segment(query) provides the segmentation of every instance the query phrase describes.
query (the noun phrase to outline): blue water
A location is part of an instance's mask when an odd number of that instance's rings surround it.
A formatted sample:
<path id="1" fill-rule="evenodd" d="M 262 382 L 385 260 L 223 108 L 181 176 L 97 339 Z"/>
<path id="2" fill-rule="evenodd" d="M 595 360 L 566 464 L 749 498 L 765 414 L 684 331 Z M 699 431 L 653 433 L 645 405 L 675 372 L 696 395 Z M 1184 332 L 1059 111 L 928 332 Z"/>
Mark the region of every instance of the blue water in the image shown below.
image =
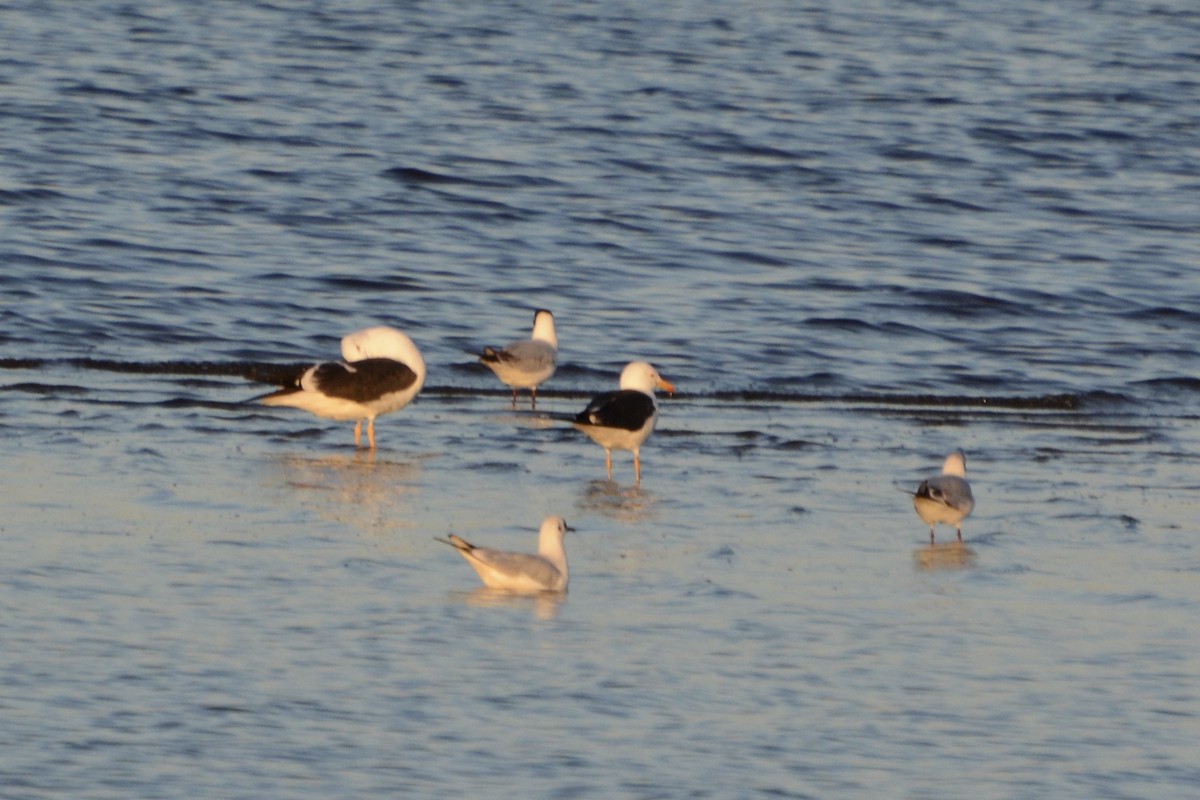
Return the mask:
<path id="1" fill-rule="evenodd" d="M 884 3 L 604 3 L 0 5 L 0 460 L 4 466 L 0 565 L 0 797 L 12 798 L 436 796 L 671 797 L 1192 797 L 1197 786 L 1199 505 L 1200 227 L 1200 11 L 1187 2 Z M 247 403 L 282 366 L 337 356 L 340 335 L 379 322 L 408 331 L 430 364 L 426 390 L 412 407 L 378 421 L 376 455 L 353 451 L 349 425 Z M 645 449 L 640 487 L 625 453 L 605 482 L 602 451 L 553 418 L 577 410 L 633 357 L 650 359 L 679 389 Z M 495 601 L 436 534 L 526 549 L 546 512 L 569 518 L 572 591 L 563 602 Z M 525 335 L 536 307 L 555 310 L 562 362 L 535 414 L 517 410 L 474 354 Z M 903 494 L 963 446 L 978 504 L 964 528 L 967 549 L 934 548 Z"/>

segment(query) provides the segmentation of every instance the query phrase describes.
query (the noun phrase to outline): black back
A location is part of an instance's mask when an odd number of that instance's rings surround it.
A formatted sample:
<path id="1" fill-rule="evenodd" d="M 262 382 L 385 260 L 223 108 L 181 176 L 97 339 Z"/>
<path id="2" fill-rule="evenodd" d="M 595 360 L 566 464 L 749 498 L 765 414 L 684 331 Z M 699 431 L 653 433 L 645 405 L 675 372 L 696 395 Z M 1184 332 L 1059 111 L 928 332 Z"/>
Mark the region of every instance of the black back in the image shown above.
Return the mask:
<path id="1" fill-rule="evenodd" d="M 642 428 L 655 411 L 655 403 L 651 397 L 642 392 L 634 390 L 618 390 L 601 394 L 595 397 L 584 410 L 577 415 L 574 421 L 579 424 L 588 425 L 596 425 L 633 431 Z"/>
<path id="2" fill-rule="evenodd" d="M 405 390 L 415 383 L 417 376 L 413 370 L 401 362 L 386 358 L 368 358 L 348 364 L 341 362 L 328 362 L 317 365 L 313 377 L 317 388 L 326 395 L 362 403 L 378 399 L 384 395 Z"/>

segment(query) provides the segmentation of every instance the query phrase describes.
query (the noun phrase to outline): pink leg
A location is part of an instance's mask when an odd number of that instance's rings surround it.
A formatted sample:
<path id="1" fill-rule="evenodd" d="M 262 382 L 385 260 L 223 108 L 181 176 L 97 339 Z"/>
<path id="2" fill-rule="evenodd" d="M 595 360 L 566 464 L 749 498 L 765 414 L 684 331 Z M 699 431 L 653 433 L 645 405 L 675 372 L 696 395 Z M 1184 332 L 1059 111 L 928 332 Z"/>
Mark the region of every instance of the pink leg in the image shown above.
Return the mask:
<path id="1" fill-rule="evenodd" d="M 360 446 L 361 436 L 361 432 L 362 420 L 360 419 L 356 421 L 356 425 L 354 431 L 354 440 L 356 448 Z"/>

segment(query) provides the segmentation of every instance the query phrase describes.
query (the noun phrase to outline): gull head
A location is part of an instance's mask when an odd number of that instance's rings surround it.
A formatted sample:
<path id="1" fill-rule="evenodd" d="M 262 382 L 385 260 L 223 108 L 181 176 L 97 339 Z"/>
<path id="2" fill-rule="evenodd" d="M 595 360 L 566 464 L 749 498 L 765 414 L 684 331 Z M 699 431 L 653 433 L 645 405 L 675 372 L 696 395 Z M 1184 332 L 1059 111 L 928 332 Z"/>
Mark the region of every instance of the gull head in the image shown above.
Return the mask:
<path id="1" fill-rule="evenodd" d="M 663 378 L 652 365 L 644 361 L 635 361 L 628 364 L 623 370 L 620 377 L 620 388 L 640 391 L 646 394 L 653 396 L 655 388 L 661 389 L 673 394 L 675 390 L 674 386 Z"/>
<path id="2" fill-rule="evenodd" d="M 960 448 L 947 456 L 943 465 L 942 474 L 966 478 L 966 458 L 964 453 Z"/>
<path id="3" fill-rule="evenodd" d="M 389 358 L 403 363 L 420 375 L 424 375 L 425 365 L 419 350 L 408 336 L 400 331 L 386 326 L 376 326 L 363 329 L 346 335 L 341 342 L 341 349 L 344 360 L 351 363 L 369 358 Z"/>
<path id="4" fill-rule="evenodd" d="M 557 339 L 554 318 L 551 311 L 544 309 L 540 309 L 535 312 L 531 339 L 546 342 L 557 349 Z"/>
<path id="5" fill-rule="evenodd" d="M 546 517 L 542 522 L 539 534 L 540 540 L 556 540 L 561 542 L 567 532 L 574 532 L 576 529 L 568 525 L 565 519 L 560 516 L 551 515 Z"/>

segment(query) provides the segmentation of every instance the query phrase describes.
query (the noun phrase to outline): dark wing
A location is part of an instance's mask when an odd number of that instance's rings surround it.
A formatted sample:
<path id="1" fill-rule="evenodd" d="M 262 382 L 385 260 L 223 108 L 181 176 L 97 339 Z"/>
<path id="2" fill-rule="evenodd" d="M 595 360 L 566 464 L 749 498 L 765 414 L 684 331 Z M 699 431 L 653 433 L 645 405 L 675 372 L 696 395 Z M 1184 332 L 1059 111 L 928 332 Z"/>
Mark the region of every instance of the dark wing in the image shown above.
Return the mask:
<path id="1" fill-rule="evenodd" d="M 595 397 L 584 410 L 577 415 L 574 422 L 583 425 L 593 425 L 635 431 L 641 429 L 656 410 L 654 400 L 643 392 L 632 390 L 619 390 L 601 394 Z"/>
<path id="2" fill-rule="evenodd" d="M 373 401 L 388 394 L 402 391 L 412 386 L 417 380 L 417 374 L 402 362 L 387 358 L 368 358 L 348 364 L 340 362 L 328 362 L 317 365 L 308 379 L 312 387 L 326 395 L 361 403 Z"/>
<path id="3" fill-rule="evenodd" d="M 274 398 L 285 397 L 303 391 L 305 378 L 310 374 L 330 364 L 318 364 L 301 368 L 297 371 L 285 376 L 286 372 L 276 375 L 274 381 L 280 384 L 281 388 L 253 399 L 256 401 L 262 401 Z"/>
<path id="4" fill-rule="evenodd" d="M 554 363 L 556 355 L 556 349 L 544 342 L 532 340 L 525 340 L 511 343 L 501 350 L 486 346 L 480 360 L 484 364 L 499 363 L 515 363 L 525 367 L 529 370 L 539 369 Z"/>
<path id="5" fill-rule="evenodd" d="M 936 476 L 922 482 L 915 493 L 916 497 L 928 499 L 956 509 L 966 509 L 973 505 L 973 498 L 969 484 L 964 480 L 955 476 Z"/>

